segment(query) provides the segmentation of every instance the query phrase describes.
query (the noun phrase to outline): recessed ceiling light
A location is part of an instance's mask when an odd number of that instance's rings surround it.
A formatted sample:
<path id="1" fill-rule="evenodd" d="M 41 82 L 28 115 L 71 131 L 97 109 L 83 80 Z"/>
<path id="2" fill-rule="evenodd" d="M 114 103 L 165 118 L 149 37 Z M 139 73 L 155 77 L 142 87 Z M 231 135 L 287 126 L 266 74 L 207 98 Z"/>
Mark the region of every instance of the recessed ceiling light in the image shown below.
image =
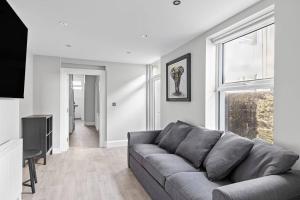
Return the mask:
<path id="1" fill-rule="evenodd" d="M 150 35 L 144 34 L 140 36 L 143 38 L 148 38 L 149 36 Z"/>
<path id="2" fill-rule="evenodd" d="M 181 4 L 181 1 L 179 0 L 174 0 L 173 3 L 173 5 L 177 6 Z"/>
<path id="3" fill-rule="evenodd" d="M 68 23 L 64 21 L 59 21 L 59 24 L 63 26 L 68 26 Z"/>
<path id="4" fill-rule="evenodd" d="M 133 52 L 130 51 L 126 51 L 126 54 L 131 54 Z"/>
<path id="5" fill-rule="evenodd" d="M 73 46 L 72 45 L 68 44 L 64 45 L 69 48 Z"/>

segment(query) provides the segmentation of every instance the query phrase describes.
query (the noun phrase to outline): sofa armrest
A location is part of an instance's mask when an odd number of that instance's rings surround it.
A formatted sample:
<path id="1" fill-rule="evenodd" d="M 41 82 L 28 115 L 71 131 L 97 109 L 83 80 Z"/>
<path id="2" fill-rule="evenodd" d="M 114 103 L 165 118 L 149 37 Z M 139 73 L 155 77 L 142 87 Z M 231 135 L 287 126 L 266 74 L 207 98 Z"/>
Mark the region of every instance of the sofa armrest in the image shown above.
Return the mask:
<path id="1" fill-rule="evenodd" d="M 128 140 L 128 147 L 130 147 L 135 144 L 149 144 L 153 143 L 155 139 L 161 131 L 162 130 L 155 130 L 153 131 L 146 131 L 132 132 L 128 132 L 128 136 L 127 134 Z"/>
<path id="2" fill-rule="evenodd" d="M 300 171 L 292 171 L 282 175 L 272 175 L 246 181 L 235 183 L 217 188 L 213 192 L 213 200 L 274 200 L 293 200 L 300 199 Z"/>
<path id="3" fill-rule="evenodd" d="M 157 136 L 158 136 L 161 131 L 162 130 L 155 130 L 153 131 L 144 131 L 132 132 L 128 132 L 127 136 L 128 140 L 127 158 L 128 166 L 130 169 L 129 154 L 130 148 L 135 144 L 152 144 Z"/>

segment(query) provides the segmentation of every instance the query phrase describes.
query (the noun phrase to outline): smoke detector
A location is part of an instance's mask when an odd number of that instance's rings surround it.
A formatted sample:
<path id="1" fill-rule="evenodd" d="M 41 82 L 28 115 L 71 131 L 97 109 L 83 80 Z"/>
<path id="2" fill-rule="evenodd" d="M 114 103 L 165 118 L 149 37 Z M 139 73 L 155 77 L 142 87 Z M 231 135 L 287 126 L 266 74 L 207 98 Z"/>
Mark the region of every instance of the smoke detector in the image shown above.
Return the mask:
<path id="1" fill-rule="evenodd" d="M 174 0 L 173 3 L 173 5 L 177 6 L 181 4 L 181 0 Z"/>

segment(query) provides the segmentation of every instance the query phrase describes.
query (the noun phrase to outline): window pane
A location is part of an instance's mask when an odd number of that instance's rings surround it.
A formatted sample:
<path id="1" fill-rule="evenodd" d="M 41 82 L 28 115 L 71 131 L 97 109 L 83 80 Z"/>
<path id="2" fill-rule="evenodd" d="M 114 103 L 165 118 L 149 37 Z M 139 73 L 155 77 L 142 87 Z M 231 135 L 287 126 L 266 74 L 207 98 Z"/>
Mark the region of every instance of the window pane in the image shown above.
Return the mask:
<path id="1" fill-rule="evenodd" d="M 161 74 L 160 73 L 160 64 L 158 63 L 153 65 L 153 70 L 152 74 L 153 76 Z"/>
<path id="2" fill-rule="evenodd" d="M 73 86 L 73 89 L 76 90 L 82 90 L 82 87 L 80 86 Z"/>
<path id="3" fill-rule="evenodd" d="M 160 81 L 159 79 L 154 81 L 154 118 L 155 116 L 154 124 L 154 128 L 155 130 L 159 130 L 161 128 L 160 125 L 160 95 L 161 97 L 160 93 L 160 89 L 161 89 L 160 85 Z"/>
<path id="4" fill-rule="evenodd" d="M 274 74 L 274 36 L 275 28 L 273 24 L 269 26 L 264 28 L 256 31 L 223 44 L 223 73 L 224 77 L 223 83 L 226 83 L 244 81 L 253 80 L 269 78 L 273 78 Z"/>
<path id="5" fill-rule="evenodd" d="M 229 131 L 233 132 L 239 135 L 252 139 L 258 137 L 263 139 L 271 143 L 273 142 L 273 93 L 269 90 L 251 90 L 247 91 L 235 91 L 225 92 L 225 129 Z"/>
<path id="6" fill-rule="evenodd" d="M 81 84 L 81 81 L 73 81 L 73 86 L 81 86 L 82 82 Z"/>

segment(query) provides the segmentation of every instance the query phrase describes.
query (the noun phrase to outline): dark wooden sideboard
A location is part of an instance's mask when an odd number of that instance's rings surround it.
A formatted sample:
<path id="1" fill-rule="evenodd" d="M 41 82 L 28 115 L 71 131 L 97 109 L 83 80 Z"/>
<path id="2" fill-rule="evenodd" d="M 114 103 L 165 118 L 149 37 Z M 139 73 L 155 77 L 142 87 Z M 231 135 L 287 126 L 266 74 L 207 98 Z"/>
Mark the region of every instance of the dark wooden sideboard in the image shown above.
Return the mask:
<path id="1" fill-rule="evenodd" d="M 22 128 L 23 146 L 23 150 L 30 150 L 34 149 L 43 151 L 40 157 L 44 159 L 44 163 L 46 166 L 46 157 L 47 153 L 48 153 L 52 154 L 53 152 L 52 142 L 53 134 L 53 116 L 51 115 L 34 115 L 22 118 Z"/>

